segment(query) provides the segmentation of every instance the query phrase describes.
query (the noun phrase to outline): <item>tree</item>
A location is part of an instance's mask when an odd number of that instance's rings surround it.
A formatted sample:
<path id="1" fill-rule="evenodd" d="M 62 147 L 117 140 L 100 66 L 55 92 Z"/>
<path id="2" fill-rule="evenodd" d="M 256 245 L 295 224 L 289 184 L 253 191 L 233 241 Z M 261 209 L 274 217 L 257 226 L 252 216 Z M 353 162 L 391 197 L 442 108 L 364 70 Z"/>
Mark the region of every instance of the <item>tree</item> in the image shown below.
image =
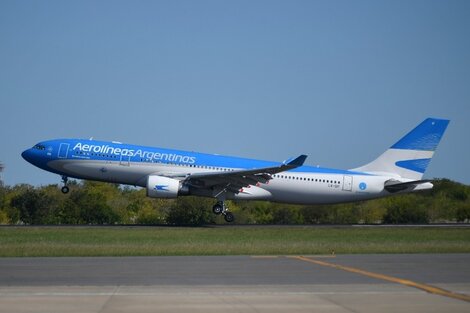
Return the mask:
<path id="1" fill-rule="evenodd" d="M 223 218 L 213 215 L 211 209 L 215 199 L 194 197 L 181 197 L 177 199 L 154 199 L 146 197 L 146 189 L 137 189 L 106 183 L 86 181 L 79 183 L 73 180 L 69 182 L 70 193 L 63 195 L 57 185 L 35 187 L 25 184 L 10 186 L 0 186 L 0 223 L 15 224 L 19 223 L 34 224 L 104 224 L 127 223 L 150 224 L 198 225 L 216 223 L 224 223 Z M 435 186 L 432 190 L 410 194 L 395 195 L 387 198 L 348 204 L 306 206 L 272 203 L 265 201 L 227 201 L 229 208 L 236 216 L 236 222 L 251 224 L 340 224 L 363 223 L 419 223 L 455 221 L 460 222 L 470 222 L 470 187 L 447 179 L 433 180 Z"/>
<path id="2" fill-rule="evenodd" d="M 208 202 L 208 199 L 193 197 L 181 197 L 176 200 L 171 208 L 167 213 L 166 220 L 169 224 L 174 225 L 185 225 L 198 226 L 206 224 L 214 224 L 214 215 L 208 208 L 213 201 Z"/>
<path id="3" fill-rule="evenodd" d="M 386 210 L 384 207 L 382 199 L 376 199 L 378 200 L 361 202 L 357 207 L 358 219 L 358 223 L 371 224 L 377 224 L 381 223 L 386 212 Z"/>
<path id="4" fill-rule="evenodd" d="M 329 212 L 328 211 L 328 207 L 324 206 L 309 206 L 301 208 L 301 213 L 303 217 L 304 222 L 308 224 L 315 224 L 330 223 L 328 216 Z"/>
<path id="5" fill-rule="evenodd" d="M 457 208 L 456 213 L 456 220 L 459 222 L 470 222 L 470 203 L 468 202 L 466 203 L 461 205 Z"/>
<path id="6" fill-rule="evenodd" d="M 53 212 L 55 212 L 58 208 L 53 198 L 42 190 L 33 188 L 32 186 L 28 186 L 26 189 L 11 199 L 11 206 L 18 209 L 20 215 L 19 217 L 21 221 L 27 224 L 42 224 L 55 223 L 58 221 L 50 217 L 54 216 Z"/>
<path id="7" fill-rule="evenodd" d="M 236 201 L 234 203 L 238 211 L 242 212 L 242 217 L 241 219 L 238 217 L 239 213 L 237 213 L 237 218 L 236 222 L 241 222 L 253 224 L 268 224 L 273 223 L 273 206 L 276 204 L 265 201 Z"/>
<path id="8" fill-rule="evenodd" d="M 92 190 L 84 188 L 84 189 L 75 191 L 70 196 L 70 201 L 68 201 L 68 208 L 73 211 L 78 223 L 95 224 L 114 224 L 120 222 L 119 217 L 106 202 L 106 197 L 102 194 Z"/>
<path id="9" fill-rule="evenodd" d="M 275 224 L 280 224 L 284 225 L 291 224 L 303 224 L 303 218 L 301 214 L 298 212 L 300 211 L 298 207 L 281 206 L 275 208 L 273 214 L 273 218 L 272 223 Z"/>
<path id="10" fill-rule="evenodd" d="M 429 218 L 426 209 L 422 207 L 420 207 L 418 201 L 415 201 L 416 198 L 412 195 L 407 195 L 405 196 L 397 196 L 389 198 L 388 204 L 386 208 L 386 212 L 384 216 L 384 223 L 389 224 L 416 224 L 429 223 Z"/>
<path id="11" fill-rule="evenodd" d="M 2 185 L 0 185 L 0 224 L 9 224 L 10 222 L 10 220 L 8 216 L 7 207 L 7 199 L 8 189 Z"/>

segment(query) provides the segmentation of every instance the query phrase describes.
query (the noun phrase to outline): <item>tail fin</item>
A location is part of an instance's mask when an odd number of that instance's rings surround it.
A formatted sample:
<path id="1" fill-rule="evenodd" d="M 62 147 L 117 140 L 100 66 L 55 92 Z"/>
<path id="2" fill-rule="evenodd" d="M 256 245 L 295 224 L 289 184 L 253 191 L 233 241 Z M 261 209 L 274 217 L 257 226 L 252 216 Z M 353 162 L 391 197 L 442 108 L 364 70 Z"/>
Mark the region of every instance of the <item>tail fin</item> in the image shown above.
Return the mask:
<path id="1" fill-rule="evenodd" d="M 434 153 L 448 125 L 449 120 L 441 119 L 428 118 L 420 124 L 397 142 L 375 160 L 368 164 L 352 170 L 377 174 L 385 174 L 398 176 L 409 179 L 416 180 L 420 180 L 429 164 Z"/>

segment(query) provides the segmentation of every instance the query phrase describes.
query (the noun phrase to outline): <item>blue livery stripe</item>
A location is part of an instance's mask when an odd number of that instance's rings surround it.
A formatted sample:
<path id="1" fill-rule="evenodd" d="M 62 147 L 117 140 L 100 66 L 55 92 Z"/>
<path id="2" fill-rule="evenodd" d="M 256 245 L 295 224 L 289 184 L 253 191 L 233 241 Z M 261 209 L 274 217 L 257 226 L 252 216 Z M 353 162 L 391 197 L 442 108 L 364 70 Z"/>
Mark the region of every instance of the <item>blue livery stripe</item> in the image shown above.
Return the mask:
<path id="1" fill-rule="evenodd" d="M 57 139 L 42 143 L 47 146 L 54 146 L 56 151 L 61 143 L 67 143 L 70 147 L 67 158 L 71 159 L 94 160 L 100 161 L 104 160 L 111 161 L 127 161 L 135 163 L 145 162 L 154 163 L 169 163 L 190 166 L 223 167 L 223 168 L 250 169 L 262 168 L 278 166 L 283 163 L 277 162 L 227 156 L 202 153 L 154 147 L 132 145 L 119 143 L 81 139 Z M 299 173 L 326 174 L 355 175 L 370 175 L 362 172 L 309 166 L 300 166 L 286 172 Z"/>
<path id="2" fill-rule="evenodd" d="M 449 123 L 449 120 L 441 119 L 428 118 L 401 139 L 390 148 L 395 149 L 418 150 L 429 151 L 435 151 Z"/>
<path id="3" fill-rule="evenodd" d="M 396 166 L 400 167 L 417 172 L 422 173 L 424 173 L 431 160 L 432 159 L 428 158 L 426 159 L 420 159 L 406 160 L 395 162 Z"/>

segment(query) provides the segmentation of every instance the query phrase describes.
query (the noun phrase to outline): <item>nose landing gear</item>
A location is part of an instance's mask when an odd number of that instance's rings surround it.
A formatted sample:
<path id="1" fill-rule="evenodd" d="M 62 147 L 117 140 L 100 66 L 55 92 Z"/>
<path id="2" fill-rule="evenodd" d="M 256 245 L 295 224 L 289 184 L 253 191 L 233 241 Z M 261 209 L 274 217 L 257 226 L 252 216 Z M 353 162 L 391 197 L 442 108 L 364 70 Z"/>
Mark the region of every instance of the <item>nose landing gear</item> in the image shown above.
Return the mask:
<path id="1" fill-rule="evenodd" d="M 64 185 L 61 189 L 62 193 L 67 194 L 69 191 L 69 187 L 67 186 L 68 178 L 67 176 L 62 176 L 62 181 L 64 184 Z"/>
<path id="2" fill-rule="evenodd" d="M 214 214 L 218 215 L 223 214 L 224 216 L 225 221 L 229 223 L 233 222 L 235 218 L 233 214 L 232 213 L 228 211 L 227 206 L 226 206 L 224 201 L 218 201 L 213 207 L 212 209 Z"/>

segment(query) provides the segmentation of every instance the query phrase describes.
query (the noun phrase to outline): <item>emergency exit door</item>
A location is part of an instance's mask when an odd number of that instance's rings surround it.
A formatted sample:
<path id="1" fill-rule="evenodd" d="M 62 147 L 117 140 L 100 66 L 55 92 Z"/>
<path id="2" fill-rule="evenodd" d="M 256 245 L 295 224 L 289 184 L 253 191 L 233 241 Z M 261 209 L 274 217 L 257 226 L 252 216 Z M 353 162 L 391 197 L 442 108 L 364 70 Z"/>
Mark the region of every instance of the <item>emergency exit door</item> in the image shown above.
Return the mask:
<path id="1" fill-rule="evenodd" d="M 346 191 L 352 191 L 353 177 L 351 176 L 345 176 L 347 175 L 343 176 L 343 190 Z"/>

